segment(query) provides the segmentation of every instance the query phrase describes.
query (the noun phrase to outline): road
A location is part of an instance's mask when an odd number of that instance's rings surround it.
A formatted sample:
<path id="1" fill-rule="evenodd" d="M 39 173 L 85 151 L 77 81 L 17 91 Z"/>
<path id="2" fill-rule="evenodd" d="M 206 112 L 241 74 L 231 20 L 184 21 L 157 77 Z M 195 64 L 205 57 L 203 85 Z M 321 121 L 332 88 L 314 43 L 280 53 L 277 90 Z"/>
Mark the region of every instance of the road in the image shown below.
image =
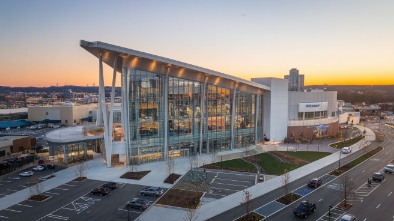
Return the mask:
<path id="1" fill-rule="evenodd" d="M 324 185 L 297 201 L 283 208 L 279 208 L 280 210 L 276 213 L 264 219 L 265 220 L 300 220 L 300 218 L 293 216 L 292 209 L 302 200 L 309 200 L 316 203 L 317 207 L 317 211 L 309 216 L 308 219 L 313 220 L 328 220 L 328 215 L 327 213 L 330 205 L 334 206 L 338 204 L 342 199 L 340 192 L 342 185 L 342 178 L 329 176 L 327 174 L 334 169 L 338 167 L 338 161 L 320 170 L 308 175 L 289 184 L 289 189 L 293 191 L 303 189 L 307 181 L 315 177 L 323 177 Z M 354 168 L 345 174 L 354 184 L 356 188 L 363 186 L 371 175 L 375 172 L 380 170 L 389 162 L 393 159 L 393 152 L 391 148 L 393 144 L 389 128 L 380 125 L 381 132 L 386 136 L 385 141 L 382 145 L 385 149 L 365 162 Z M 252 201 L 253 208 L 257 209 L 276 200 L 278 198 L 284 195 L 285 189 L 281 187 L 253 200 Z M 233 220 L 245 214 L 245 207 L 239 206 L 216 216 L 209 220 Z M 364 149 L 354 153 L 341 160 L 341 165 L 343 165 L 362 155 L 366 152 L 376 147 L 379 144 L 375 142 Z M 355 196 L 351 200 L 354 204 L 361 201 L 363 197 L 359 198 Z M 333 221 L 335 216 L 343 215 L 338 211 L 333 211 L 332 219 Z M 382 189 L 384 189 L 379 186 L 375 191 Z"/>

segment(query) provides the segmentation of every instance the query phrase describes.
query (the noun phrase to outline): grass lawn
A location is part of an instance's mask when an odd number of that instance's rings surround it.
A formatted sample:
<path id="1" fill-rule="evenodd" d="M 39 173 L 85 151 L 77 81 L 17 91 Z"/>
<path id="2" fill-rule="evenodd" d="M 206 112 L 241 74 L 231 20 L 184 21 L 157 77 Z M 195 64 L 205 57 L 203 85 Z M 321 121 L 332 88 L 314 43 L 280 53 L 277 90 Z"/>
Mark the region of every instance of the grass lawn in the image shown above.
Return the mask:
<path id="1" fill-rule="evenodd" d="M 339 142 L 331 144 L 330 143 L 330 147 L 334 148 L 341 149 L 344 147 L 347 147 L 352 145 L 358 142 L 364 138 L 364 136 L 361 136 L 360 134 L 360 136 L 353 138 L 352 139 Z"/>
<path id="2" fill-rule="evenodd" d="M 309 162 L 313 162 L 320 159 L 325 157 L 333 153 L 325 152 L 318 152 L 302 151 L 298 151 L 296 152 L 283 152 L 287 154 L 295 157 Z"/>
<path id="3" fill-rule="evenodd" d="M 224 169 L 239 171 L 245 171 L 255 173 L 256 171 L 256 169 L 254 165 L 243 160 L 239 159 L 235 159 L 233 160 L 223 161 L 222 163 L 220 162 L 215 163 L 203 166 L 203 167 L 210 168 L 221 169 L 223 166 L 223 170 Z"/>
<path id="4" fill-rule="evenodd" d="M 267 153 L 264 153 L 256 155 L 258 158 L 258 162 L 262 170 L 262 173 L 274 175 L 279 175 L 283 174 L 285 169 L 288 171 L 290 171 L 304 165 L 298 165 L 287 163 L 283 163 L 273 156 Z"/>

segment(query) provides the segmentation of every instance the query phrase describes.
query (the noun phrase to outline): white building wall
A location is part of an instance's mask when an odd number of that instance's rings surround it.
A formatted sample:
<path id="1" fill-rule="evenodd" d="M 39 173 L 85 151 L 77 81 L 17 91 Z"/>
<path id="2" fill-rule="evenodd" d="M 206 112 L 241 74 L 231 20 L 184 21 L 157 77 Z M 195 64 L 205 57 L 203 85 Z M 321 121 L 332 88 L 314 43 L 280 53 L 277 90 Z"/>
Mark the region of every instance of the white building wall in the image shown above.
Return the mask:
<path id="1" fill-rule="evenodd" d="M 288 110 L 288 80 L 273 78 L 252 78 L 251 81 L 258 83 L 271 87 L 271 90 L 264 93 L 263 97 L 264 113 L 264 132 L 271 141 L 283 141 L 287 134 Z"/>

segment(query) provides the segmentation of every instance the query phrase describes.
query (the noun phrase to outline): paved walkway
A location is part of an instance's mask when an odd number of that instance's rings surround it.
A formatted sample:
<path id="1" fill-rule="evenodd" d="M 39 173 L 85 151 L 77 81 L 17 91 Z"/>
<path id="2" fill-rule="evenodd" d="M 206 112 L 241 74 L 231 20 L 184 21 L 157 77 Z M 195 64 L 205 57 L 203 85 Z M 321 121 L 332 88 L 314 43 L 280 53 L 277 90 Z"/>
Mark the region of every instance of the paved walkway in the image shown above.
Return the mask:
<path id="1" fill-rule="evenodd" d="M 129 171 L 129 168 L 124 166 L 121 167 L 107 168 L 100 154 L 95 154 L 93 160 L 86 162 L 88 169 L 84 175 L 90 179 L 106 181 L 111 181 L 149 186 L 158 186 L 168 188 L 172 186 L 163 182 L 167 175 L 165 162 L 162 161 L 149 163 L 139 166 L 138 171 L 151 170 L 150 173 L 140 180 L 119 179 L 121 175 Z M 251 148 L 258 152 L 262 152 L 274 150 L 279 150 L 284 151 L 293 146 L 293 149 L 328 152 L 334 152 L 333 154 L 307 165 L 290 172 L 291 181 L 298 179 L 338 160 L 339 156 L 339 152 L 335 149 L 328 147 L 328 141 L 322 141 L 322 143 L 300 144 L 299 146 L 283 144 L 258 145 Z M 238 192 L 221 199 L 202 205 L 197 211 L 198 215 L 196 220 L 205 220 L 226 211 L 239 205 L 243 197 L 243 192 Z M 153 206 L 143 213 L 139 220 L 159 221 L 164 220 L 184 220 L 187 214 L 186 210 L 172 207 L 163 207 Z M 64 184 L 76 178 L 75 166 L 56 172 L 56 177 L 43 182 L 43 192 Z M 253 198 L 258 197 L 281 186 L 281 178 L 277 177 L 248 188 L 251 193 Z M 0 199 L 0 210 L 4 209 L 27 199 L 30 194 L 29 188 L 22 190 L 6 196 Z M 175 173 L 184 174 L 190 169 L 190 160 L 187 158 L 180 158 L 175 160 Z M 242 156 L 243 151 L 238 149 L 233 151 L 219 152 L 216 160 L 223 158 L 233 158 Z M 198 157 L 199 166 L 213 162 L 212 155 L 208 154 L 203 154 Z M 375 140 L 375 134 L 366 127 L 366 140 L 371 141 Z M 353 152 L 357 151 L 360 147 L 363 140 L 358 143 L 353 145 Z M 363 131 L 365 127 L 355 126 Z"/>

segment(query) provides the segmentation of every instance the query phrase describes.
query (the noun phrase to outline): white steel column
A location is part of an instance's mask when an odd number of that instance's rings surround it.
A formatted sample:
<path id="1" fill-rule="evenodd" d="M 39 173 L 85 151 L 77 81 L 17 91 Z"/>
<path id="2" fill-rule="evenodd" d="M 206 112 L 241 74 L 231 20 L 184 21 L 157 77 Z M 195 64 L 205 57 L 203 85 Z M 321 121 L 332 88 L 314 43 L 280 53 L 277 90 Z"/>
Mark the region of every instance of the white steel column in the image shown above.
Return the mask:
<path id="1" fill-rule="evenodd" d="M 167 72 L 164 79 L 164 84 L 162 94 L 163 92 L 164 100 L 164 159 L 167 159 L 168 155 L 169 155 L 168 150 L 168 132 L 169 128 L 168 123 L 168 100 L 169 82 L 169 77 L 170 67 L 167 67 Z"/>
<path id="2" fill-rule="evenodd" d="M 99 102 L 98 109 L 96 123 L 97 126 L 102 126 L 102 109 L 100 103 L 102 96 L 102 91 L 100 85 L 103 84 L 103 76 L 102 71 L 103 73 L 102 66 L 102 55 L 100 52 L 99 57 L 99 97 L 98 104 Z"/>
<path id="3" fill-rule="evenodd" d="M 255 142 L 255 146 L 257 144 L 258 132 L 258 123 L 260 112 L 260 104 L 261 100 L 260 99 L 261 95 L 260 94 L 256 94 L 258 95 L 254 95 L 256 96 L 255 103 L 255 126 L 254 124 L 255 128 L 255 140 L 254 138 Z"/>
<path id="4" fill-rule="evenodd" d="M 108 145 L 107 151 L 109 151 L 111 156 L 112 156 L 112 151 L 113 133 L 113 115 L 114 107 L 115 89 L 116 77 L 117 61 L 117 57 L 115 57 L 113 67 L 113 75 L 111 93 L 110 110 L 109 123 L 107 136 L 109 147 Z"/>
<path id="5" fill-rule="evenodd" d="M 101 112 L 103 120 L 104 130 L 104 143 L 106 154 L 107 167 L 111 167 L 111 157 L 112 153 L 110 147 L 110 142 L 109 137 L 108 118 L 108 114 L 105 99 L 105 89 L 104 85 L 103 68 L 102 60 L 101 58 L 100 60 L 99 68 L 100 72 L 100 78 L 99 91 L 101 92 L 100 101 Z M 101 57 L 101 55 L 100 54 L 100 59 Z"/>
<path id="6" fill-rule="evenodd" d="M 203 139 L 203 135 L 204 129 L 203 131 L 205 116 L 204 111 L 205 113 L 205 100 L 206 86 L 208 78 L 208 76 L 206 76 L 205 80 L 201 89 L 201 96 L 200 105 L 201 109 L 200 114 L 200 132 L 199 136 L 200 140 L 199 149 L 199 153 L 200 155 L 202 151 Z"/>
<path id="7" fill-rule="evenodd" d="M 235 107 L 236 105 L 236 99 L 235 101 L 236 95 L 236 88 L 237 86 L 235 85 L 232 91 L 232 99 L 231 116 L 231 124 L 230 122 L 231 128 L 230 127 L 231 136 L 231 140 L 230 149 L 233 150 L 235 145 L 234 130 L 235 115 L 236 111 Z"/>
<path id="8" fill-rule="evenodd" d="M 128 100 L 129 96 L 128 95 L 129 91 L 128 90 L 128 70 L 127 68 L 123 68 L 121 76 L 121 88 L 122 106 L 121 113 L 122 125 L 124 132 L 125 138 L 126 158 L 126 162 L 128 166 L 130 164 L 129 149 L 130 138 L 129 133 L 129 123 Z"/>

